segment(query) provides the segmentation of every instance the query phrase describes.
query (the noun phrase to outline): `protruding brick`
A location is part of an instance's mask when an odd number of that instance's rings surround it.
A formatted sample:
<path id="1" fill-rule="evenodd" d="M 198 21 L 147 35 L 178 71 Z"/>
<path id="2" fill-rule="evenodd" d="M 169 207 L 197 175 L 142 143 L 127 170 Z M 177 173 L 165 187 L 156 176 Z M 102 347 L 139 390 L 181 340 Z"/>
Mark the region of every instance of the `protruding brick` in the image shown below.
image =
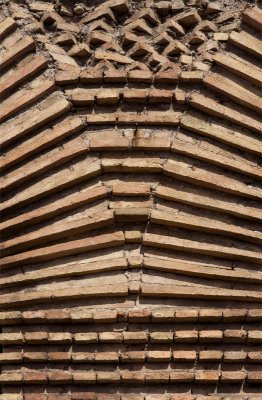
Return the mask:
<path id="1" fill-rule="evenodd" d="M 129 322 L 149 322 L 151 318 L 151 311 L 147 309 L 143 309 L 143 310 L 130 311 L 129 314 Z"/>
<path id="2" fill-rule="evenodd" d="M 196 322 L 198 318 L 198 311 L 196 310 L 178 310 L 176 311 L 175 312 L 175 322 Z"/>
<path id="3" fill-rule="evenodd" d="M 201 309 L 199 312 L 199 321 L 202 322 L 220 322 L 222 319 L 222 310 L 210 309 Z"/>

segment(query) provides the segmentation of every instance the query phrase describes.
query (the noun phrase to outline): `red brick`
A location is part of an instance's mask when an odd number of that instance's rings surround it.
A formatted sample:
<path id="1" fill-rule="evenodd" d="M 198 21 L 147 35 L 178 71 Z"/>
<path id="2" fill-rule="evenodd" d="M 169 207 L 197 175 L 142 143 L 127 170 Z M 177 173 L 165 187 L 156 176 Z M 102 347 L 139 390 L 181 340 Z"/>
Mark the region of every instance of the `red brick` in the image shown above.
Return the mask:
<path id="1" fill-rule="evenodd" d="M 80 72 L 80 68 L 77 66 L 68 64 L 60 63 L 58 65 L 58 69 L 55 75 L 55 80 L 58 85 L 65 85 L 77 83 L 79 79 Z"/>
<path id="2" fill-rule="evenodd" d="M 169 343 L 173 342 L 173 332 L 151 332 L 150 335 L 150 342 L 155 343 Z"/>
<path id="3" fill-rule="evenodd" d="M 210 309 L 201 309 L 199 312 L 199 321 L 202 322 L 220 322 L 222 319 L 222 310 Z"/>
<path id="4" fill-rule="evenodd" d="M 232 363 L 233 362 L 245 362 L 247 355 L 247 353 L 243 351 L 225 351 L 223 361 L 226 362 Z"/>
<path id="5" fill-rule="evenodd" d="M 73 353 L 72 354 L 72 361 L 76 363 L 81 363 L 94 362 L 95 360 L 95 353 L 87 352 L 75 352 Z"/>
<path id="6" fill-rule="evenodd" d="M 129 351 L 120 354 L 121 362 L 127 363 L 132 362 L 144 362 L 145 360 L 145 352 L 143 351 Z"/>
<path id="7" fill-rule="evenodd" d="M 47 322 L 56 322 L 58 321 L 59 323 L 64 322 L 68 322 L 70 319 L 70 312 L 65 310 L 47 310 L 46 315 Z"/>
<path id="8" fill-rule="evenodd" d="M 116 322 L 117 320 L 117 311 L 113 310 L 106 310 L 104 311 L 98 311 L 94 312 L 93 317 L 94 322 L 99 323 L 109 323 Z"/>
<path id="9" fill-rule="evenodd" d="M 242 15 L 243 17 L 243 21 L 253 28 L 258 30 L 260 33 L 262 29 L 262 14 L 261 9 L 256 6 L 252 7 L 254 8 L 246 8 L 243 13 Z"/>
<path id="10" fill-rule="evenodd" d="M 6 35 L 14 30 L 17 26 L 17 25 L 14 19 L 9 17 L 8 17 L 1 21 L 0 28 L 0 37 L 1 41 Z"/>
<path id="11" fill-rule="evenodd" d="M 126 83 L 127 81 L 126 71 L 115 70 L 108 70 L 104 72 L 104 82 L 107 83 Z"/>
<path id="12" fill-rule="evenodd" d="M 198 318 L 198 311 L 196 310 L 177 310 L 175 313 L 175 322 L 196 322 Z"/>
<path id="13" fill-rule="evenodd" d="M 221 351 L 217 350 L 201 350 L 199 353 L 199 360 L 202 361 L 211 361 L 215 362 L 221 361 L 223 354 Z"/>
<path id="14" fill-rule="evenodd" d="M 170 382 L 173 383 L 183 383 L 192 382 L 194 378 L 194 374 L 191 372 L 186 372 L 188 371 L 183 372 L 177 371 L 171 371 L 170 374 Z"/>
<path id="15" fill-rule="evenodd" d="M 153 75 L 151 71 L 140 71 L 134 70 L 128 72 L 128 80 L 131 82 L 136 82 L 136 83 L 140 82 L 147 83 L 151 83 L 153 79 Z"/>
<path id="16" fill-rule="evenodd" d="M 98 363 L 118 363 L 119 359 L 119 356 L 117 352 L 104 351 L 102 352 L 97 352 L 95 355 L 95 362 Z"/>
<path id="17" fill-rule="evenodd" d="M 20 385 L 23 381 L 23 376 L 21 373 L 11 372 L 9 373 L 2 373 L 0 376 L 0 384 L 3 385 L 11 385 L 20 383 Z"/>
<path id="18" fill-rule="evenodd" d="M 46 311 L 25 311 L 22 313 L 23 319 L 26 323 L 41 323 L 45 322 L 46 316 Z"/>
<path id="19" fill-rule="evenodd" d="M 262 372 L 260 371 L 251 371 L 253 372 L 248 372 L 247 377 L 247 381 L 250 383 L 257 384 L 261 384 L 262 378 Z"/>
<path id="20" fill-rule="evenodd" d="M 2 96 L 6 94 L 10 90 L 22 83 L 23 81 L 32 77 L 36 74 L 41 70 L 47 66 L 47 59 L 40 55 L 39 55 L 29 59 L 28 60 L 25 65 L 17 66 L 13 71 L 11 75 L 3 76 L 1 80 L 0 89 L 0 95 Z"/>
<path id="21" fill-rule="evenodd" d="M 120 332 L 101 332 L 103 333 L 99 333 L 99 342 L 104 343 L 122 343 L 123 339 L 123 334 Z"/>
<path id="22" fill-rule="evenodd" d="M 97 382 L 100 383 L 112 383 L 119 382 L 120 380 L 120 376 L 118 372 L 108 372 L 101 371 L 97 372 Z"/>
<path id="23" fill-rule="evenodd" d="M 251 351 L 253 352 L 248 352 L 247 359 L 248 362 L 261 363 L 262 361 L 262 351 Z"/>
<path id="24" fill-rule="evenodd" d="M 19 138 L 27 134 L 33 130 L 38 128 L 43 125 L 60 116 L 66 112 L 70 109 L 70 104 L 62 95 L 56 92 L 51 95 L 38 104 L 37 113 L 35 108 L 33 107 L 21 114 L 20 114 L 12 119 L 12 124 L 8 121 L 1 125 L 1 131 L 5 130 L 5 137 L 3 137 L 1 141 L 2 145 L 6 145 Z"/>
<path id="25" fill-rule="evenodd" d="M 3 100 L 0 115 L 0 121 L 2 122 L 7 119 L 11 117 L 12 115 L 17 113 L 24 108 L 29 106 L 31 104 L 36 102 L 40 99 L 46 96 L 55 90 L 55 83 L 51 80 L 42 81 L 40 80 L 34 81 L 34 85 L 30 86 L 30 84 L 28 88 L 21 89 L 4 101 Z"/>
<path id="26" fill-rule="evenodd" d="M 123 332 L 124 340 L 125 343 L 147 343 L 148 340 L 147 333 L 143 331 L 136 331 L 132 332 L 130 331 L 126 331 L 128 332 Z"/>
<path id="27" fill-rule="evenodd" d="M 36 393 L 24 393 L 23 398 L 25 400 L 47 400 L 47 396 L 46 394 Z"/>
<path id="28" fill-rule="evenodd" d="M 248 310 L 247 317 L 247 321 L 260 321 L 258 322 L 262 321 L 262 310 L 260 309 L 252 309 L 254 310 L 250 309 L 252 310 Z"/>
<path id="29" fill-rule="evenodd" d="M 227 310 L 223 310 L 223 322 L 240 322 L 245 321 L 246 316 L 247 312 L 246 310 L 239 310 L 225 309 Z"/>
<path id="30" fill-rule="evenodd" d="M 43 332 L 43 331 L 41 332 L 25 332 L 24 337 L 26 342 L 32 344 L 38 343 L 37 344 L 43 343 L 47 343 L 48 339 L 48 332 Z"/>
<path id="31" fill-rule="evenodd" d="M 144 310 L 130 311 L 129 314 L 129 322 L 149 322 L 151 318 L 151 311 L 147 309 L 142 309 Z"/>
<path id="32" fill-rule="evenodd" d="M 198 383 L 203 383 L 212 384 L 217 383 L 217 382 L 219 378 L 219 372 L 215 371 L 196 371 L 195 376 L 195 382 Z"/>
<path id="33" fill-rule="evenodd" d="M 236 330 L 226 329 L 224 332 L 224 342 L 227 343 L 244 343 L 246 340 L 246 331 L 242 330 Z"/>
<path id="34" fill-rule="evenodd" d="M 169 372 L 155 371 L 157 372 L 146 372 L 145 374 L 145 378 L 146 382 L 153 383 L 164 383 L 169 381 Z"/>
<path id="35" fill-rule="evenodd" d="M 37 362 L 46 361 L 47 359 L 47 353 L 45 352 L 24 352 L 23 354 L 23 358 L 25 362 Z"/>
<path id="36" fill-rule="evenodd" d="M 19 40 L 9 49 L 7 51 L 3 52 L 0 61 L 0 65 L 1 69 L 5 68 L 15 61 L 21 56 L 35 49 L 35 43 L 33 39 L 29 36 L 24 36 Z"/>
<path id="37" fill-rule="evenodd" d="M 198 331 L 182 330 L 178 330 L 174 332 L 174 341 L 177 343 L 196 343 L 198 340 Z"/>
<path id="38" fill-rule="evenodd" d="M 175 314 L 174 310 L 170 309 L 166 308 L 168 309 L 152 310 L 152 321 L 155 322 L 173 322 L 175 318 Z"/>
<path id="39" fill-rule="evenodd" d="M 71 360 L 71 353 L 69 352 L 49 352 L 48 355 L 48 359 L 49 361 L 62 362 L 67 362 Z"/>
<path id="40" fill-rule="evenodd" d="M 72 376 L 73 378 L 73 382 L 76 383 L 87 383 L 89 384 L 96 383 L 96 373 L 92 371 L 87 371 L 89 372 L 73 372 Z"/>
<path id="41" fill-rule="evenodd" d="M 209 75 L 205 77 L 203 81 L 206 86 L 210 87 L 216 91 L 228 97 L 239 104 L 251 109 L 255 111 L 260 113 L 262 110 L 262 100 L 252 92 L 244 88 L 233 80 L 229 79 L 217 74 L 212 74 L 214 75 Z"/>
<path id="42" fill-rule="evenodd" d="M 160 71 L 155 74 L 155 77 L 154 82 L 157 83 L 175 83 L 178 79 L 179 77 L 179 73 L 176 71 L 171 69 L 167 71 Z"/>
<path id="43" fill-rule="evenodd" d="M 166 362 L 170 361 L 171 357 L 171 355 L 170 351 L 152 351 L 152 350 L 147 352 L 147 361 L 150 362 Z"/>
<path id="44" fill-rule="evenodd" d="M 138 183 L 134 184 L 130 183 L 126 183 L 122 182 L 124 183 L 116 183 L 112 185 L 112 191 L 113 195 L 124 196 L 145 196 L 150 194 L 150 185 L 148 184 L 142 184 Z"/>
<path id="45" fill-rule="evenodd" d="M 96 400 L 96 394 L 93 392 L 88 392 L 90 393 L 84 392 L 72 392 L 71 396 L 71 400 Z"/>
<path id="46" fill-rule="evenodd" d="M 40 372 L 30 371 L 32 372 L 27 372 L 23 373 L 23 379 L 24 383 L 33 384 L 43 384 L 47 382 L 47 377 L 45 372 Z"/>
<path id="47" fill-rule="evenodd" d="M 48 372 L 47 375 L 48 379 L 50 383 L 55 384 L 70 383 L 72 380 L 72 374 L 68 372 L 59 370 L 61 371 Z"/>
<path id="48" fill-rule="evenodd" d="M 197 356 L 196 351 L 192 350 L 193 351 L 185 350 L 180 350 L 176 351 L 177 350 L 173 351 L 172 355 L 174 362 L 195 362 Z"/>
<path id="49" fill-rule="evenodd" d="M 121 373 L 121 381 L 125 383 L 132 383 L 140 384 L 144 383 L 145 379 L 145 373 L 143 372 L 124 371 L 123 371 Z"/>
<path id="50" fill-rule="evenodd" d="M 0 365 L 9 364 L 19 363 L 22 362 L 23 358 L 22 353 L 20 352 L 7 352 L 5 353 L 0 353 Z"/>
<path id="51" fill-rule="evenodd" d="M 223 340 L 223 332 L 219 330 L 203 330 L 199 332 L 199 342 L 201 343 L 220 342 Z"/>
<path id="52" fill-rule="evenodd" d="M 242 371 L 222 371 L 221 376 L 221 381 L 227 383 L 241 382 L 245 380 L 246 376 L 246 372 Z"/>
<path id="53" fill-rule="evenodd" d="M 256 330 L 250 330 L 248 331 L 247 342 L 250 343 L 262 343 L 262 331 Z"/>
<path id="54" fill-rule="evenodd" d="M 80 82 L 85 84 L 92 83 L 97 83 L 101 84 L 103 81 L 103 76 L 101 71 L 90 71 L 90 69 L 86 70 L 82 70 L 80 74 Z"/>

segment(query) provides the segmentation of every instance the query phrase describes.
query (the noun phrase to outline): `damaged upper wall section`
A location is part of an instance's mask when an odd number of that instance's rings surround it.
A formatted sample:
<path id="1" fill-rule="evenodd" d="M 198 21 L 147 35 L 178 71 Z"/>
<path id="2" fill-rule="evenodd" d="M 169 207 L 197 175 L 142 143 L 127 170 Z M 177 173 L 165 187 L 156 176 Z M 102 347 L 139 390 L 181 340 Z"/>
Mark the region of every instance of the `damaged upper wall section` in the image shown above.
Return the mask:
<path id="1" fill-rule="evenodd" d="M 33 36 L 38 47 L 43 51 L 47 51 L 61 71 L 66 74 L 68 70 L 79 73 L 79 67 L 92 67 L 92 73 L 108 71 L 144 71 L 151 75 L 172 71 L 186 70 L 191 71 L 197 70 L 208 71 L 212 62 L 213 55 L 222 48 L 227 41 L 230 32 L 238 30 L 243 9 L 253 5 L 257 1 L 226 0 L 222 1 L 194 0 L 165 0 L 161 1 L 113 0 L 100 1 L 94 0 L 86 0 L 82 2 L 57 0 L 52 2 L 26 1 L 19 0 L 15 2 L 2 1 L 2 12 L 7 16 L 11 16 L 27 34 Z"/>

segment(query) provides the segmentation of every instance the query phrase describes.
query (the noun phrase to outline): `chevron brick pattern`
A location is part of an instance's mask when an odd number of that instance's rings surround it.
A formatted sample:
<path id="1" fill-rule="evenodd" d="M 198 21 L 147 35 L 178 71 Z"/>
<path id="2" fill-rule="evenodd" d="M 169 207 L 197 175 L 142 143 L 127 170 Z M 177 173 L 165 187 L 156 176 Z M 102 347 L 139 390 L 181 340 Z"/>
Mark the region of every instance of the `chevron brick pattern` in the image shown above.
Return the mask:
<path id="1" fill-rule="evenodd" d="M 0 22 L 0 92 L 1 96 L 0 125 L 1 244 L 0 255 L 0 332 L 1 400 L 259 400 L 261 385 L 261 320 L 261 159 L 261 46 L 262 10 L 260 2 L 191 0 L 139 1 L 135 0 L 23 1 L 1 1 Z"/>

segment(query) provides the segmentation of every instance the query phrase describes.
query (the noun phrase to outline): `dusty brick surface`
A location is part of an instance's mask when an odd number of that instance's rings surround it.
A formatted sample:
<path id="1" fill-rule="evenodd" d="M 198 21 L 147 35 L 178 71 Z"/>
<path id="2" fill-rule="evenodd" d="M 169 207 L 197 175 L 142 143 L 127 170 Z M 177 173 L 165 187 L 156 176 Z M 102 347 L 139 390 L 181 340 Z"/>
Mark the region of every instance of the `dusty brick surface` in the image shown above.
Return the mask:
<path id="1" fill-rule="evenodd" d="M 0 209 L 3 216 L 0 226 L 2 232 L 0 292 L 1 400 L 223 400 L 230 399 L 257 400 L 261 381 L 261 290 L 260 163 L 261 102 L 260 91 L 262 76 L 260 63 L 262 14 L 260 2 L 195 0 L 133 1 L 129 0 L 59 1 L 2 1 L 0 15 L 0 58 L 1 132 L 0 181 L 3 199 Z"/>

